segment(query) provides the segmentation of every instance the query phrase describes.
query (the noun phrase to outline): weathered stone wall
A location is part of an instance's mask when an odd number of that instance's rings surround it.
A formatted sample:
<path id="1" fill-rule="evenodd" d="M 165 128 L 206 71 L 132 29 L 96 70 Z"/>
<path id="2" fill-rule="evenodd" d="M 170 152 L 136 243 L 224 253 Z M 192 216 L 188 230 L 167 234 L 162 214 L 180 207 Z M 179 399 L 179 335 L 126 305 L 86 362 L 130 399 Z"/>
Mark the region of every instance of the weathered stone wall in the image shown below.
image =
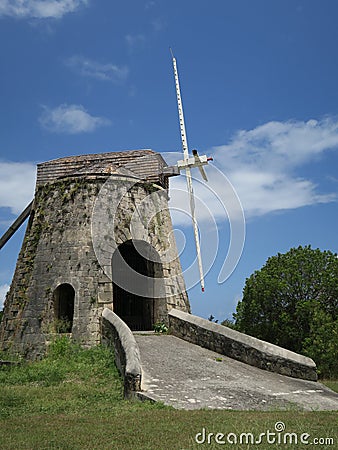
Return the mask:
<path id="1" fill-rule="evenodd" d="M 124 394 L 125 398 L 130 398 L 134 396 L 134 393 L 141 390 L 141 386 L 142 370 L 140 360 L 140 354 L 139 349 L 133 334 L 124 322 L 115 314 L 107 308 L 104 308 L 102 315 L 102 340 L 103 344 L 113 347 L 115 352 L 115 361 L 119 371 L 124 380 Z"/>
<path id="2" fill-rule="evenodd" d="M 150 183 L 133 182 L 129 192 L 124 192 L 129 177 L 88 174 L 60 179 L 37 187 L 36 193 L 29 222 L 11 286 L 5 302 L 4 315 L 0 328 L 0 349 L 19 353 L 29 358 L 40 357 L 55 334 L 54 294 L 57 287 L 64 284 L 71 285 L 75 292 L 72 338 L 83 345 L 91 346 L 101 341 L 100 318 L 105 305 L 112 309 L 114 304 L 111 265 L 112 258 L 117 245 L 133 238 L 145 239 L 160 252 L 169 245 L 168 238 L 172 231 L 169 211 L 165 208 L 153 217 L 146 214 L 148 206 L 156 210 L 156 206 L 151 207 L 151 199 L 143 202 L 146 207 L 144 221 L 138 222 L 133 234 L 131 230 L 131 219 L 133 213 L 143 210 L 137 206 L 153 192 L 161 191 L 166 195 L 165 189 Z M 176 258 L 166 259 L 164 254 L 162 263 L 164 277 L 162 281 L 164 297 L 156 301 L 155 315 L 157 320 L 168 321 L 168 312 L 172 307 L 189 311 L 189 305 L 175 245 L 171 245 L 171 252 L 176 250 Z M 110 196 L 105 198 L 104 186 L 108 178 L 114 179 L 110 184 Z M 125 196 L 119 206 L 111 200 L 115 197 L 121 199 L 121 190 Z M 166 198 L 162 196 L 163 206 L 167 205 Z M 115 215 L 115 221 L 111 220 Z"/>
<path id="3" fill-rule="evenodd" d="M 96 259 L 91 241 L 91 213 L 96 196 L 105 180 L 99 179 L 75 179 L 69 178 L 38 188 L 35 197 L 30 219 L 12 283 L 5 302 L 4 319 L 1 325 L 0 340 L 2 349 L 15 351 L 31 358 L 37 358 L 45 352 L 45 346 L 54 334 L 54 317 L 53 294 L 58 285 L 65 283 L 69 284 L 75 289 L 75 302 L 72 334 L 74 339 L 84 344 L 92 345 L 100 341 L 99 323 L 102 307 L 98 301 L 98 293 L 102 288 L 102 281 L 107 281 Z"/>
<path id="4" fill-rule="evenodd" d="M 209 321 L 174 309 L 169 312 L 169 321 L 171 333 L 176 336 L 193 343 L 253 366 L 292 377 L 315 381 L 317 380 L 316 366 L 312 359 L 298 354 L 221 325 Z"/>

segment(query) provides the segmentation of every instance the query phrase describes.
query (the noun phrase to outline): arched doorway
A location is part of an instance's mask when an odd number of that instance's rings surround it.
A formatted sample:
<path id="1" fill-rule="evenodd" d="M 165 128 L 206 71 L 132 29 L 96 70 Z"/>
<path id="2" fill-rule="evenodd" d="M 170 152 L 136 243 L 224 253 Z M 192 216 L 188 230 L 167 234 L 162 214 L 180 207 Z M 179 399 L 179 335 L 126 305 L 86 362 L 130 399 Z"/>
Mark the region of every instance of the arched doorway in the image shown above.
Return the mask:
<path id="1" fill-rule="evenodd" d="M 58 286 L 55 290 L 53 295 L 54 305 L 55 331 L 61 333 L 71 333 L 73 324 L 74 308 L 74 303 L 75 293 L 74 288 L 69 284 L 65 283 Z"/>
<path id="2" fill-rule="evenodd" d="M 113 255 L 112 262 L 113 286 L 113 308 L 115 313 L 123 320 L 124 320 L 131 330 L 152 330 L 158 315 L 158 309 L 161 299 L 155 294 L 156 288 L 155 283 L 160 281 L 163 277 L 162 265 L 158 254 L 153 247 L 144 241 L 135 241 L 129 240 L 120 245 Z"/>

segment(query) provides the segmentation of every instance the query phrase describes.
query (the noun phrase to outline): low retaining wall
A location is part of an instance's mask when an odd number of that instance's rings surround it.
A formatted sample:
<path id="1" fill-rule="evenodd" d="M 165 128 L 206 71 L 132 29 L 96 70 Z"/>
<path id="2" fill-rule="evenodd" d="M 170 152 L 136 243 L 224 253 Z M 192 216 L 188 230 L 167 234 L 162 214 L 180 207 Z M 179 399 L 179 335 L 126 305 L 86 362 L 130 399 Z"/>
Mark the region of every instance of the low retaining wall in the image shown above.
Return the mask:
<path id="1" fill-rule="evenodd" d="M 102 343 L 113 346 L 115 351 L 115 358 L 116 364 L 124 380 L 124 394 L 125 398 L 130 398 L 134 396 L 136 392 L 141 391 L 141 369 L 139 348 L 131 331 L 127 325 L 114 313 L 109 308 L 104 308 L 102 315 Z"/>
<path id="2" fill-rule="evenodd" d="M 171 334 L 190 342 L 256 367 L 291 377 L 314 381 L 317 381 L 316 365 L 312 359 L 298 354 L 264 341 L 258 339 L 237 331 L 196 316 L 174 309 L 169 312 L 169 322 Z"/>

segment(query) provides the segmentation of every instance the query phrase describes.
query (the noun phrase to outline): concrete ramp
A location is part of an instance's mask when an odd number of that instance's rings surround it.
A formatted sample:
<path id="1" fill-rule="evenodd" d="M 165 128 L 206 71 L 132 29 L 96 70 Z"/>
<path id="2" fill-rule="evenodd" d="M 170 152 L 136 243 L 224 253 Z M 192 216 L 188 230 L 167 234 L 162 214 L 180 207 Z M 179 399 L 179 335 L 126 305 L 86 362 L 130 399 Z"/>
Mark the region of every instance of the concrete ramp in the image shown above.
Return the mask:
<path id="1" fill-rule="evenodd" d="M 160 401 L 179 409 L 197 409 L 201 408 L 216 409 L 251 410 L 264 410 L 298 408 L 302 410 L 338 410 L 338 395 L 318 382 L 303 380 L 260 369 L 188 342 L 172 335 L 140 334 L 135 333 L 135 338 L 140 350 L 142 370 L 142 395 L 156 401 Z"/>

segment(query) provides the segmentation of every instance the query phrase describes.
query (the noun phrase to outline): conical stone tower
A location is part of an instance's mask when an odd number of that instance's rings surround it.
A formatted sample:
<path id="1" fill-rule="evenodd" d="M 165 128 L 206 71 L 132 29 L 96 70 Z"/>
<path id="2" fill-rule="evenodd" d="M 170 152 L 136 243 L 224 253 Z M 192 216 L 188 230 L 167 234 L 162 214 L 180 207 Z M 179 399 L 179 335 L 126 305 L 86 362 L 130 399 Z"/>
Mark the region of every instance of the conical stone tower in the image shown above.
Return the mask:
<path id="1" fill-rule="evenodd" d="M 101 341 L 101 314 L 104 307 L 109 307 L 121 317 L 132 330 L 150 330 L 157 321 L 167 322 L 170 309 L 175 308 L 190 312 L 190 308 L 176 247 L 168 205 L 168 177 L 176 173 L 174 168 L 167 166 L 161 155 L 151 150 L 132 151 L 74 156 L 46 162 L 38 165 L 36 191 L 24 240 L 11 286 L 5 302 L 4 314 L 0 330 L 0 349 L 19 353 L 28 358 L 36 358 L 44 353 L 49 342 L 57 333 L 69 333 L 75 341 L 87 346 L 95 345 Z"/>

